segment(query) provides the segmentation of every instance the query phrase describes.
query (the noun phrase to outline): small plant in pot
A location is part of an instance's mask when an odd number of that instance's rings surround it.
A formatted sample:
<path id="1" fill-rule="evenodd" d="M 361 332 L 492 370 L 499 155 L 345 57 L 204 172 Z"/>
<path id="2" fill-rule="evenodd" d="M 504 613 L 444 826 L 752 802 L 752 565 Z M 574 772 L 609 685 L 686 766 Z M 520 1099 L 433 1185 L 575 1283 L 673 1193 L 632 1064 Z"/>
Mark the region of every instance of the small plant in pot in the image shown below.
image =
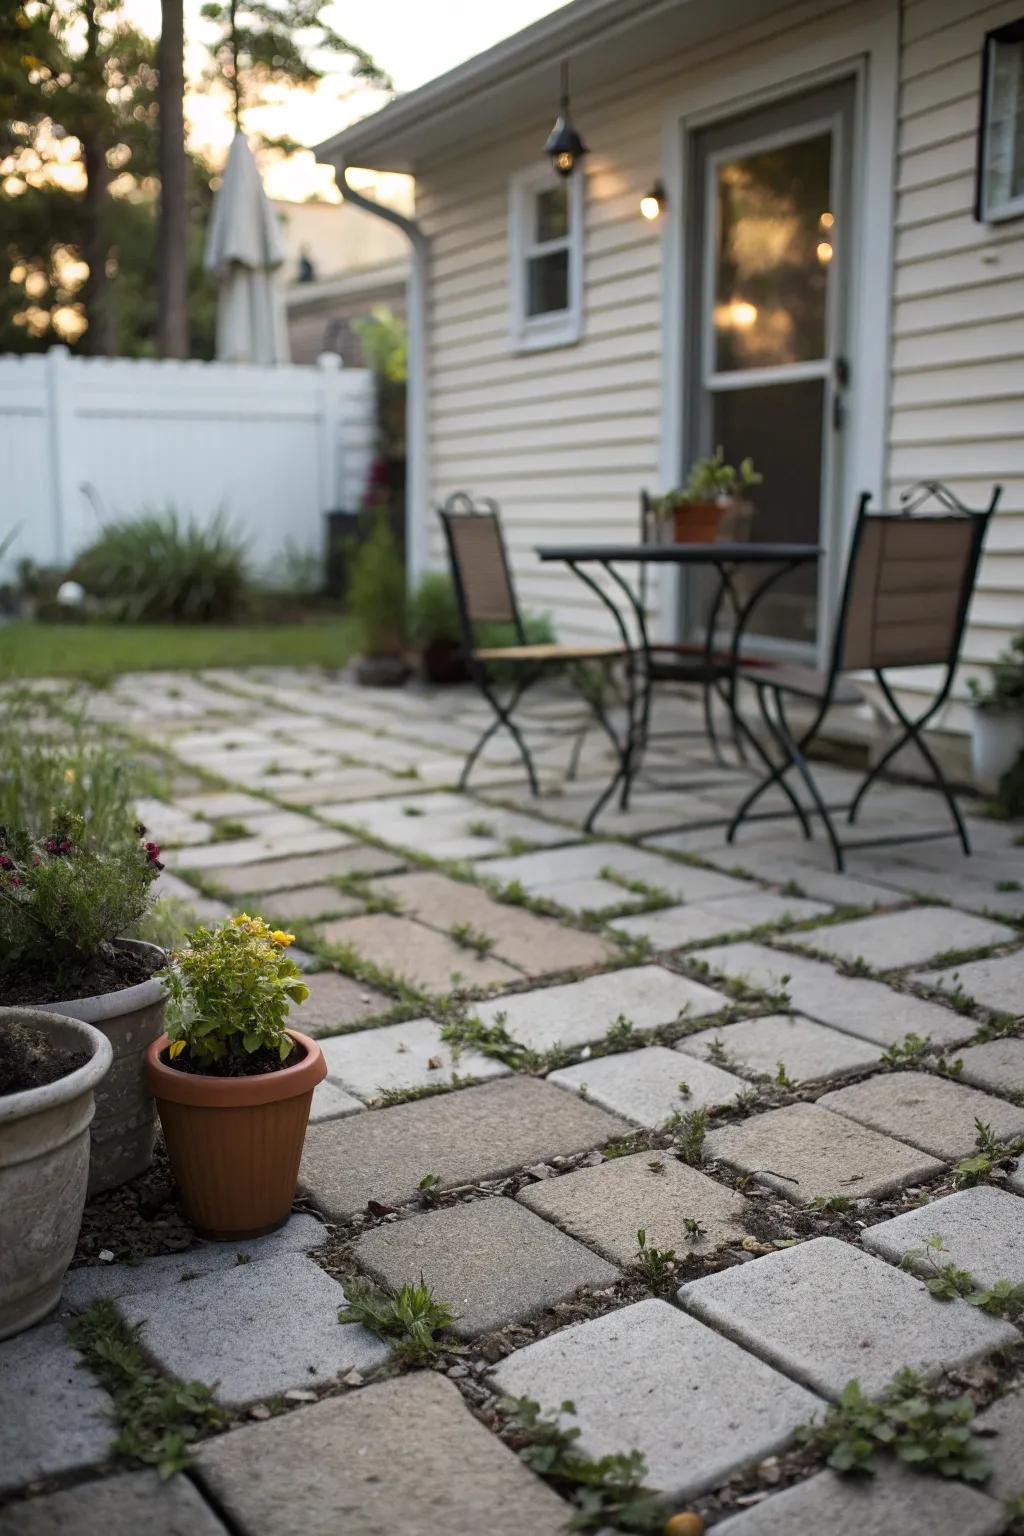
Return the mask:
<path id="1" fill-rule="evenodd" d="M 974 780 L 979 789 L 1002 796 L 1003 780 L 1011 774 L 1024 752 L 1024 633 L 1015 637 L 994 663 L 987 684 L 971 677 L 968 682 L 973 708 L 971 749 Z M 1022 813 L 1019 808 L 1010 814 Z"/>
<path id="2" fill-rule="evenodd" d="M 0 1339 L 10 1337 L 47 1315 L 59 1302 L 65 1272 L 75 1250 L 87 1191 L 90 1152 L 89 1129 L 94 1114 L 94 1095 L 113 1061 L 110 1042 L 97 1029 L 78 1020 L 30 1009 L 0 1008 Z"/>
<path id="3" fill-rule="evenodd" d="M 410 609 L 410 634 L 419 654 L 424 675 L 428 681 L 438 684 L 449 684 L 465 681 L 467 677 L 455 591 L 451 578 L 446 572 L 428 571 L 423 574 L 412 597 Z"/>
<path id="4" fill-rule="evenodd" d="M 713 456 L 695 462 L 684 487 L 671 490 L 651 501 L 652 509 L 662 517 L 673 519 L 674 542 L 712 542 L 720 535 L 725 520 L 748 524 L 753 511 L 747 493 L 762 482 L 763 477 L 755 471 L 752 460 L 746 457 L 737 468 L 725 463 L 723 450 L 720 445 Z"/>
<path id="5" fill-rule="evenodd" d="M 405 657 L 407 610 L 404 566 L 386 512 L 376 511 L 369 534 L 354 554 L 345 602 L 346 611 L 353 623 L 359 655 L 354 666 L 357 682 L 369 686 L 397 686 L 403 683 L 408 673 Z"/>
<path id="6" fill-rule="evenodd" d="M 55 813 L 46 836 L 35 837 L 26 829 L 0 830 L 0 995 L 7 1004 L 37 1008 L 94 1025 L 111 1043 L 115 1065 L 97 1095 L 89 1176 L 90 1194 L 116 1187 L 149 1167 L 155 1132 L 154 1106 L 145 1089 L 143 1071 L 144 1049 L 163 1029 L 163 995 L 157 974 L 166 961 L 162 949 L 121 937 L 135 931 L 152 906 L 152 886 L 161 868 L 158 846 L 146 840 L 142 827 L 120 833 L 107 824 L 100 838 L 92 836 L 81 814 L 63 808 Z"/>
<path id="7" fill-rule="evenodd" d="M 326 1065 L 316 1041 L 285 1026 L 290 1008 L 305 1001 L 309 991 L 287 949 L 293 936 L 270 928 L 262 919 L 241 913 L 211 930 L 200 926 L 190 936 L 188 946 L 176 952 L 163 979 L 168 1001 L 168 1031 L 147 1050 L 147 1078 L 157 1104 L 172 1169 L 180 1190 L 185 1215 L 201 1236 L 225 1242 L 254 1237 L 282 1225 L 291 1210 L 313 1091 L 326 1074 Z"/>

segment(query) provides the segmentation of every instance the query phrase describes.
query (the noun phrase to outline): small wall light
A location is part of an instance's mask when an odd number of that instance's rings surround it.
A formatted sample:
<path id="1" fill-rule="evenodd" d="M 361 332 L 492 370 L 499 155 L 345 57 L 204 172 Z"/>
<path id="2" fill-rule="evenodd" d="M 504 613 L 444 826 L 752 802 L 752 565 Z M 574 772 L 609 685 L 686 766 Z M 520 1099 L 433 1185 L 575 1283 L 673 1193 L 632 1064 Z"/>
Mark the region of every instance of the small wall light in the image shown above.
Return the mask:
<path id="1" fill-rule="evenodd" d="M 561 69 L 561 94 L 559 115 L 545 144 L 544 151 L 550 158 L 553 168 L 561 176 L 569 178 L 580 158 L 588 152 L 587 147 L 571 122 L 569 107 L 569 62 L 563 62 Z"/>
<path id="2" fill-rule="evenodd" d="M 664 210 L 667 203 L 667 197 L 664 185 L 660 178 L 640 200 L 640 214 L 647 220 L 652 221 L 656 220 Z"/>

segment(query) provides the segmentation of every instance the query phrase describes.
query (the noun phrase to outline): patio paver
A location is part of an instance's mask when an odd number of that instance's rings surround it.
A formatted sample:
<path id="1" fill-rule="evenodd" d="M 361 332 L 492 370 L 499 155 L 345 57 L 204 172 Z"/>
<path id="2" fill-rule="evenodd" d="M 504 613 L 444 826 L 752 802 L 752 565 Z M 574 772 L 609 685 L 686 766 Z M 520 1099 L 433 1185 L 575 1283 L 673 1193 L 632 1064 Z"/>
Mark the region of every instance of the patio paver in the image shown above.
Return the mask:
<path id="1" fill-rule="evenodd" d="M 822 1237 L 683 1285 L 677 1298 L 681 1306 L 820 1395 L 837 1400 L 847 1382 L 856 1378 L 868 1395 L 880 1395 L 900 1367 L 909 1367 L 928 1376 L 953 1366 L 966 1366 L 1016 1341 L 1016 1329 L 970 1308 L 936 1302 L 916 1278 L 838 1239 Z M 830 1298 L 843 1297 L 841 1308 L 830 1304 Z"/>
<path id="2" fill-rule="evenodd" d="M 313 1123 L 333 1119 L 360 1112 L 366 1107 L 361 1100 L 349 1094 L 328 1079 L 324 1079 L 315 1087 L 311 1103 L 309 1121 Z"/>
<path id="3" fill-rule="evenodd" d="M 927 971 L 913 975 L 911 980 L 954 993 L 961 993 L 990 1010 L 1018 1016 L 1024 1008 L 1024 948 L 998 958 L 976 960 L 947 969 Z"/>
<path id="4" fill-rule="evenodd" d="M 969 1272 L 981 1286 L 990 1286 L 1002 1278 L 1017 1283 L 1024 1282 L 1024 1199 L 1007 1191 L 986 1184 L 957 1192 L 867 1229 L 860 1240 L 865 1248 L 897 1264 L 910 1251 L 923 1248 L 933 1234 L 943 1238 L 944 1252 L 933 1255 L 937 1265 L 952 1264 Z"/>
<path id="5" fill-rule="evenodd" d="M 791 935 L 787 942 L 815 953 L 849 961 L 863 960 L 874 969 L 884 971 L 922 964 L 946 952 L 1006 944 L 1017 938 L 1017 931 L 1004 924 L 946 907 L 917 906 L 904 911 L 871 916 Z"/>
<path id="6" fill-rule="evenodd" d="M 397 1223 L 381 1225 L 354 1243 L 353 1255 L 357 1263 L 392 1290 L 421 1277 L 455 1313 L 454 1334 L 466 1339 L 530 1317 L 581 1290 L 596 1290 L 615 1284 L 621 1275 L 617 1268 L 513 1200 L 497 1197 L 435 1210 Z M 514 1256 L 514 1262 L 496 1262 L 499 1255 Z"/>
<path id="7" fill-rule="evenodd" d="M 742 1170 L 797 1204 L 808 1205 L 816 1199 L 843 1196 L 853 1200 L 876 1197 L 922 1181 L 941 1171 L 942 1164 L 892 1137 L 879 1134 L 815 1104 L 798 1103 L 762 1114 L 707 1134 L 705 1154 Z"/>
<path id="8" fill-rule="evenodd" d="M 279 919 L 286 921 L 336 918 L 358 914 L 365 910 L 363 903 L 351 895 L 344 893 L 338 886 L 321 884 L 264 894 L 260 899 L 261 912 L 268 920 Z"/>
<path id="9" fill-rule="evenodd" d="M 501 1061 L 466 1047 L 456 1052 L 441 1039 L 441 1026 L 428 1017 L 379 1028 L 354 1032 L 320 1041 L 327 1064 L 329 1079 L 366 1101 L 378 1098 L 382 1090 L 406 1090 L 451 1082 L 454 1077 L 483 1079 L 505 1075 L 509 1070 Z"/>
<path id="10" fill-rule="evenodd" d="M 984 1452 L 992 1467 L 992 1477 L 985 1485 L 985 1491 L 999 1501 L 1007 1501 L 1024 1493 L 1024 1470 L 1021 1463 L 1021 1448 L 1024 1443 L 1024 1391 L 1017 1389 L 998 1400 L 978 1416 L 978 1425 L 987 1431 L 994 1431 L 993 1436 L 984 1440 Z"/>
<path id="11" fill-rule="evenodd" d="M 265 1536 L 380 1536 L 383 1531 L 413 1536 L 523 1536 L 562 1536 L 571 1511 L 468 1411 L 454 1385 L 433 1372 L 422 1372 L 369 1386 L 264 1424 L 243 1428 L 202 1445 L 197 1458 L 198 1477 L 239 1529 Z"/>
<path id="12" fill-rule="evenodd" d="M 644 1152 L 606 1160 L 596 1167 L 581 1168 L 558 1178 L 544 1180 L 520 1190 L 517 1200 L 623 1268 L 633 1264 L 638 1248 L 637 1230 L 643 1228 L 650 1247 L 673 1248 L 681 1256 L 692 1252 L 706 1257 L 742 1240 L 748 1203 L 742 1196 L 668 1154 Z M 697 1221 L 703 1230 L 701 1235 L 687 1235 L 686 1220 Z"/>
<path id="13" fill-rule="evenodd" d="M 335 972 L 323 971 L 306 975 L 304 979 L 309 989 L 309 997 L 289 1012 L 296 1028 L 315 1037 L 385 1012 L 393 1006 L 393 1000 L 378 989 Z"/>
<path id="14" fill-rule="evenodd" d="M 492 955 L 482 957 L 472 949 L 425 925 L 386 913 L 374 913 L 351 918 L 339 919 L 318 925 L 317 932 L 324 943 L 353 950 L 360 958 L 388 971 L 408 984 L 428 992 L 446 994 L 456 988 L 486 988 L 521 980 L 523 974 Z"/>
<path id="15" fill-rule="evenodd" d="M 878 1075 L 823 1095 L 817 1104 L 881 1132 L 895 1136 L 935 1156 L 953 1159 L 966 1156 L 976 1148 L 976 1120 L 988 1124 L 998 1140 L 1024 1134 L 1024 1109 L 972 1088 L 932 1074 L 908 1071 Z"/>
<path id="16" fill-rule="evenodd" d="M 283 834 L 241 838 L 233 842 L 206 843 L 202 845 L 168 850 L 165 861 L 171 869 L 206 871 L 216 880 L 218 870 L 255 864 L 276 858 L 332 852 L 347 847 L 352 838 L 325 827 L 310 824 L 309 830 Z"/>
<path id="17" fill-rule="evenodd" d="M 582 1096 L 636 1123 L 650 1128 L 661 1126 L 675 1114 L 699 1108 L 730 1103 L 747 1086 L 741 1078 L 703 1061 L 683 1061 L 677 1052 L 662 1046 L 654 1046 L 605 1056 L 549 1073 L 547 1080 Z M 687 1090 L 684 1094 L 681 1085 L 684 1081 Z"/>
<path id="18" fill-rule="evenodd" d="M 949 1479 L 927 1478 L 894 1462 L 883 1465 L 873 1478 L 844 1477 L 827 1470 L 771 1497 L 715 1526 L 715 1536 L 822 1536 L 867 1536 L 876 1532 L 899 1532 L 899 1536 L 999 1536 L 1004 1518 L 1000 1505 L 980 1490 Z"/>
<path id="19" fill-rule="evenodd" d="M 958 1058 L 962 1064 L 960 1080 L 978 1087 L 1006 1095 L 1024 1093 L 1024 1039 L 1016 1037 L 1000 1037 L 958 1052 Z"/>
<path id="20" fill-rule="evenodd" d="M 704 1060 L 713 1042 L 719 1042 L 726 1055 L 729 1069 L 751 1077 L 775 1077 L 781 1064 L 792 1081 L 800 1082 L 842 1075 L 876 1064 L 879 1058 L 879 1049 L 853 1036 L 797 1015 L 772 1015 L 716 1027 L 688 1036 L 676 1043 L 675 1051 Z"/>
<path id="21" fill-rule="evenodd" d="M 478 874 L 507 883 L 520 882 L 530 894 L 549 897 L 563 906 L 577 908 L 623 907 L 643 901 L 625 886 L 602 877 L 602 869 L 610 869 L 626 881 L 639 880 L 661 890 L 678 901 L 684 902 L 753 894 L 758 889 L 744 881 L 718 872 L 668 859 L 645 848 L 612 842 L 597 842 L 485 861 L 478 866 Z"/>
<path id="22" fill-rule="evenodd" d="M 662 1300 L 645 1300 L 603 1317 L 573 1326 L 513 1353 L 496 1368 L 494 1379 L 504 1393 L 529 1396 L 550 1412 L 567 1399 L 575 1403 L 576 1415 L 559 1414 L 562 1424 L 580 1428 L 579 1447 L 593 1457 L 636 1449 L 645 1456 L 650 1486 L 685 1499 L 724 1481 L 731 1473 L 784 1447 L 798 1424 L 808 1421 L 821 1401 L 727 1339 Z"/>
<path id="23" fill-rule="evenodd" d="M 53 1493 L 0 1511 L 0 1536 L 97 1536 L 137 1536 L 144 1530 L 148 1536 L 227 1536 L 225 1527 L 185 1475 L 163 1480 L 156 1471 L 131 1472 Z"/>
<path id="24" fill-rule="evenodd" d="M 538 1079 L 516 1076 L 311 1128 L 307 1136 L 299 1184 L 328 1218 L 336 1219 L 361 1211 L 369 1200 L 396 1205 L 414 1198 L 424 1174 L 436 1173 L 443 1189 L 496 1177 L 526 1165 L 589 1150 L 630 1130 L 627 1123 Z"/>
<path id="25" fill-rule="evenodd" d="M 614 927 L 635 937 L 647 937 L 655 950 L 669 950 L 695 943 L 705 943 L 765 925 L 799 921 L 827 914 L 830 909 L 825 903 L 785 897 L 768 892 L 759 892 L 660 909 L 615 919 Z"/>
<path id="26" fill-rule="evenodd" d="M 0 1495 L 36 1479 L 83 1469 L 105 1460 L 115 1432 L 110 1417 L 113 1402 L 81 1363 L 81 1357 L 71 1346 L 60 1323 L 45 1323 L 0 1344 L 0 1399 L 9 1406 L 0 1416 Z"/>
<path id="27" fill-rule="evenodd" d="M 301 886 L 322 883 L 334 877 L 353 873 L 368 874 L 396 871 L 404 867 L 401 857 L 371 845 L 352 843 L 328 852 L 311 854 L 300 858 L 277 857 L 241 866 L 217 866 L 204 870 L 205 878 L 229 895 L 256 897 Z"/>

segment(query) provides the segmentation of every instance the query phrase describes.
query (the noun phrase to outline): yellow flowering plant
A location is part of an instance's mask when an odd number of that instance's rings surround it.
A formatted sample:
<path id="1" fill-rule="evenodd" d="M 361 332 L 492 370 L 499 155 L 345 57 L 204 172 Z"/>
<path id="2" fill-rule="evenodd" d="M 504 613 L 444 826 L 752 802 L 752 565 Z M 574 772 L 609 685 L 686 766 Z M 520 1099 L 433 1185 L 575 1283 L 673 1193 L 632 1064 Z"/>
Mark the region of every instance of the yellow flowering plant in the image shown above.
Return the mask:
<path id="1" fill-rule="evenodd" d="M 289 1008 L 304 1001 L 310 993 L 295 962 L 286 954 L 295 937 L 281 930 L 272 930 L 262 919 L 242 913 L 211 929 L 200 926 L 189 935 L 187 945 L 176 952 L 163 980 L 167 1001 L 168 1057 L 182 1069 L 218 1075 L 247 1075 L 277 1069 L 290 1055 L 294 1045 L 286 1030 Z"/>

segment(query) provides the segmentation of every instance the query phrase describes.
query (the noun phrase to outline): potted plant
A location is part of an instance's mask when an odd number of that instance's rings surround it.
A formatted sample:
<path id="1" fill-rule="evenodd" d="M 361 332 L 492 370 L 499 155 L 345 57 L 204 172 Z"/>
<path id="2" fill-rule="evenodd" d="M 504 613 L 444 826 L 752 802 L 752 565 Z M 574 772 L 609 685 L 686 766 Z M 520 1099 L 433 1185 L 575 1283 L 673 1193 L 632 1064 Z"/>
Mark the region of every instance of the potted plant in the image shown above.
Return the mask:
<path id="1" fill-rule="evenodd" d="M 438 684 L 450 684 L 464 681 L 467 676 L 454 586 L 449 575 L 443 572 L 429 571 L 423 573 L 411 600 L 410 611 L 410 635 L 419 652 L 422 669 L 427 681 Z"/>
<path id="2" fill-rule="evenodd" d="M 762 482 L 763 477 L 755 471 L 750 457 L 743 459 L 737 469 L 725 463 L 723 449 L 719 445 L 714 456 L 696 461 L 692 467 L 685 487 L 670 490 L 662 496 L 651 499 L 651 507 L 659 516 L 672 519 L 675 542 L 713 542 L 718 535 L 723 521 L 730 513 L 738 522 L 740 512 L 746 512 L 748 521 L 752 511 L 745 493 Z"/>
<path id="3" fill-rule="evenodd" d="M 290 1007 L 304 1001 L 309 991 L 287 949 L 294 936 L 271 928 L 261 919 L 241 913 L 211 930 L 200 926 L 190 935 L 188 946 L 176 952 L 163 980 L 168 1000 L 168 1030 L 147 1049 L 147 1078 L 157 1104 L 171 1165 L 188 1219 L 202 1237 L 226 1241 L 252 1238 L 280 1226 L 287 1219 L 293 1199 L 313 1091 L 327 1073 L 322 1053 L 313 1039 L 285 1027 Z"/>
<path id="4" fill-rule="evenodd" d="M 82 814 L 63 808 L 55 813 L 47 836 L 37 837 L 26 829 L 0 830 L 0 995 L 7 1004 L 39 1008 L 93 1025 L 111 1042 L 113 1069 L 97 1094 L 89 1177 L 90 1194 L 116 1187 L 149 1167 L 155 1132 L 154 1107 L 144 1087 L 144 1049 L 163 1029 L 163 993 L 157 974 L 167 958 L 159 947 L 121 937 L 135 930 L 152 905 L 152 884 L 162 867 L 158 846 L 145 840 L 144 827 L 120 835 L 106 825 L 101 840 L 91 836 Z"/>
<path id="5" fill-rule="evenodd" d="M 111 1066 L 111 1044 L 97 1029 L 81 1021 L 30 1009 L 0 1008 L 0 1340 L 21 1331 L 51 1312 L 60 1298 L 63 1278 L 76 1246 L 86 1196 L 89 1165 L 89 1128 L 94 1114 L 94 1093 Z"/>
<path id="6" fill-rule="evenodd" d="M 354 625 L 356 643 L 359 651 L 355 672 L 358 683 L 371 686 L 396 686 L 404 682 L 408 672 L 404 654 L 407 624 L 405 574 L 395 538 L 386 513 L 377 510 L 368 535 L 355 552 L 346 597 L 346 609 Z"/>
<path id="7" fill-rule="evenodd" d="M 989 793 L 996 791 L 1002 778 L 1014 765 L 1024 750 L 1024 633 L 1015 637 L 994 663 L 987 684 L 976 678 L 969 679 L 968 686 L 973 704 L 971 750 L 974 780 L 978 788 Z"/>

